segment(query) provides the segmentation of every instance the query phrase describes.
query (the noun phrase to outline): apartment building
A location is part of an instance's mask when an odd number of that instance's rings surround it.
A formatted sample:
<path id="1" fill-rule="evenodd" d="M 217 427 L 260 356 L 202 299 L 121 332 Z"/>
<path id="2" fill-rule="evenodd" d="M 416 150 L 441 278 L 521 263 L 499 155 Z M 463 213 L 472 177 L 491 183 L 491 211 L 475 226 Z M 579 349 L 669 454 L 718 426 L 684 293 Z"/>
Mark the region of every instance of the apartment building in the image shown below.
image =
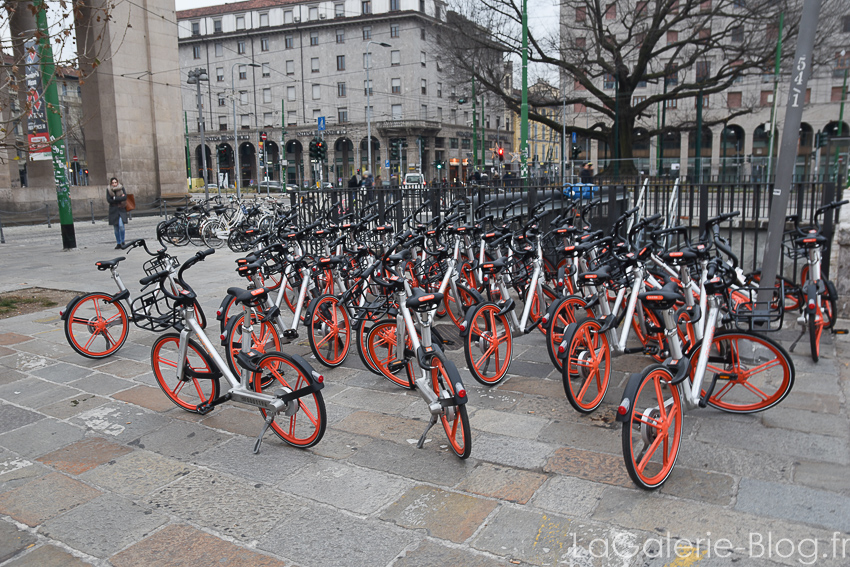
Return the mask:
<path id="1" fill-rule="evenodd" d="M 297 185 L 313 184 L 319 175 L 309 156 L 310 140 L 321 134 L 328 156 L 321 170 L 322 180 L 343 184 L 356 172 L 371 171 L 386 181 L 410 171 L 421 171 L 429 181 L 439 176 L 460 182 L 472 173 L 471 154 L 472 129 L 470 104 L 460 104 L 465 89 L 463 80 L 450 72 L 450 63 L 441 61 L 436 48 L 447 8 L 442 0 L 251 0 L 178 12 L 180 65 L 183 78 L 193 69 L 206 69 L 209 80 L 200 83 L 209 179 L 226 176 L 229 184 L 233 183 L 235 135 L 238 139 L 239 165 L 244 184 L 266 177 Z M 200 126 L 196 85 L 183 84 L 183 107 L 187 117 L 193 177 L 201 171 Z M 491 131 L 507 126 L 492 110 Z M 367 142 L 370 129 L 372 138 L 371 165 Z M 434 162 L 444 164 L 438 171 Z"/>

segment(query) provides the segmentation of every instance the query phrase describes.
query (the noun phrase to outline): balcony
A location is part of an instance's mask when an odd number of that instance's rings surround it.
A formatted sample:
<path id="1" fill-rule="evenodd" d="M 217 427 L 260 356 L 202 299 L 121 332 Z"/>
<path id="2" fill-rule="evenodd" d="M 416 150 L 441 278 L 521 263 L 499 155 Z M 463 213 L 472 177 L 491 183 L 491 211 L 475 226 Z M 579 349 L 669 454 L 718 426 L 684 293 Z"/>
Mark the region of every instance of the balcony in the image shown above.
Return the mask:
<path id="1" fill-rule="evenodd" d="M 437 121 L 416 119 L 403 120 L 395 120 L 376 122 L 375 127 L 382 136 L 398 136 L 417 135 L 432 136 L 437 134 L 441 128 L 441 123 Z"/>

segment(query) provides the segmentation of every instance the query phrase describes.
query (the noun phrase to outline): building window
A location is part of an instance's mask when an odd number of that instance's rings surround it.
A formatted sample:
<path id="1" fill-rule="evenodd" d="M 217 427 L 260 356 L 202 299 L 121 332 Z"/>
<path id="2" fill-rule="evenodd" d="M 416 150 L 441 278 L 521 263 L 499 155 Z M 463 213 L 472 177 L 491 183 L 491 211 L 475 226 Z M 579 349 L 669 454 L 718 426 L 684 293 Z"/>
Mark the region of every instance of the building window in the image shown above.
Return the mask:
<path id="1" fill-rule="evenodd" d="M 215 56 L 218 57 L 222 57 L 223 55 L 223 44 L 220 42 L 216 42 L 214 45 L 215 52 Z"/>
<path id="2" fill-rule="evenodd" d="M 461 141 L 461 149 L 467 150 L 471 149 L 471 139 L 467 138 L 463 138 Z"/>
<path id="3" fill-rule="evenodd" d="M 284 11 L 284 22 L 285 24 L 289 24 L 293 23 L 293 11 L 291 10 L 288 10 Z"/>
<path id="4" fill-rule="evenodd" d="M 370 26 L 366 26 L 362 28 L 362 36 L 364 41 L 366 41 L 371 40 L 372 37 L 371 28 Z"/>
<path id="5" fill-rule="evenodd" d="M 226 104 L 226 97 L 224 93 L 219 93 L 218 96 L 218 106 L 225 106 Z"/>
<path id="6" fill-rule="evenodd" d="M 237 42 L 237 53 L 240 54 L 245 54 L 246 52 L 246 48 L 245 41 L 241 40 Z"/>
<path id="7" fill-rule="evenodd" d="M 225 116 L 220 115 L 219 118 L 219 129 L 220 131 L 224 131 L 228 130 L 227 121 L 227 117 Z"/>
<path id="8" fill-rule="evenodd" d="M 392 24 L 390 27 L 391 38 L 398 38 L 399 36 L 399 25 L 397 24 Z"/>
<path id="9" fill-rule="evenodd" d="M 612 20 L 616 19 L 617 14 L 616 9 L 616 4 L 613 3 L 608 5 L 605 14 L 605 19 L 608 20 Z"/>
<path id="10" fill-rule="evenodd" d="M 347 108 L 341 108 L 339 109 L 338 110 L 338 122 L 342 124 L 347 123 L 349 121 Z"/>
<path id="11" fill-rule="evenodd" d="M 420 39 L 424 41 L 425 39 L 426 41 L 426 32 L 424 28 L 421 28 L 420 31 Z"/>
<path id="12" fill-rule="evenodd" d="M 391 93 L 394 94 L 401 94 L 401 79 L 399 78 L 392 78 L 391 81 Z"/>
<path id="13" fill-rule="evenodd" d="M 262 77 L 266 78 L 270 77 L 270 64 L 268 63 L 262 63 L 262 68 L 261 66 L 262 73 Z"/>
<path id="14" fill-rule="evenodd" d="M 830 102 L 842 102 L 843 86 L 834 86 L 831 90 L 831 95 Z"/>
<path id="15" fill-rule="evenodd" d="M 698 32 L 698 40 L 702 42 L 702 43 L 706 43 L 710 40 L 711 36 L 711 28 L 701 28 Z"/>
<path id="16" fill-rule="evenodd" d="M 318 7 L 310 7 L 308 11 L 308 20 L 312 21 L 314 20 L 318 20 L 319 18 L 319 14 Z"/>
<path id="17" fill-rule="evenodd" d="M 244 80 L 247 79 L 247 66 L 245 65 L 239 65 L 238 70 L 238 75 L 240 80 Z"/>
<path id="18" fill-rule="evenodd" d="M 633 105 L 641 104 L 642 103 L 646 101 L 647 97 L 645 96 L 634 96 L 633 99 Z"/>
<path id="19" fill-rule="evenodd" d="M 443 137 L 435 137 L 435 148 L 444 148 L 445 146 L 445 138 Z"/>
<path id="20" fill-rule="evenodd" d="M 240 117 L 241 129 L 249 129 L 250 127 L 250 115 L 248 114 L 241 114 Z"/>
<path id="21" fill-rule="evenodd" d="M 341 44 L 345 42 L 345 34 L 344 29 L 339 29 L 337 30 L 336 31 L 336 43 Z"/>
<path id="22" fill-rule="evenodd" d="M 343 55 L 338 55 L 336 58 L 337 71 L 344 71 L 345 69 L 345 56 Z"/>
<path id="23" fill-rule="evenodd" d="M 216 77 L 218 82 L 220 82 L 224 81 L 224 68 L 222 67 L 217 67 L 216 70 Z"/>
<path id="24" fill-rule="evenodd" d="M 269 39 L 265 37 L 261 39 L 261 51 L 265 52 L 269 51 Z"/>
<path id="25" fill-rule="evenodd" d="M 760 96 L 760 106 L 770 106 L 773 102 L 773 91 L 761 91 Z"/>
<path id="26" fill-rule="evenodd" d="M 668 86 L 674 86 L 678 85 L 678 70 L 674 69 L 665 77 L 665 84 Z"/>
<path id="27" fill-rule="evenodd" d="M 337 3 L 334 8 L 335 10 L 334 15 L 335 13 L 335 18 L 345 17 L 345 5 L 342 3 Z"/>
<path id="28" fill-rule="evenodd" d="M 451 109 L 450 112 L 450 119 L 451 123 L 456 124 L 457 122 L 457 110 L 455 109 Z"/>
<path id="29" fill-rule="evenodd" d="M 833 71 L 833 78 L 843 78 L 845 73 L 850 69 L 850 54 L 846 50 L 843 56 L 840 52 L 836 54 L 835 67 Z"/>
<path id="30" fill-rule="evenodd" d="M 399 66 L 400 64 L 400 51 L 398 50 L 394 50 L 392 51 L 391 52 L 391 66 Z"/>
<path id="31" fill-rule="evenodd" d="M 575 22 L 586 22 L 586 7 L 580 6 L 575 8 Z"/>
<path id="32" fill-rule="evenodd" d="M 240 105 L 247 105 L 248 103 L 248 92 L 246 91 L 240 91 Z"/>
<path id="33" fill-rule="evenodd" d="M 263 117 L 263 125 L 267 127 L 272 127 L 273 125 L 273 113 L 271 112 L 264 112 Z"/>
<path id="34" fill-rule="evenodd" d="M 666 37 L 668 46 L 669 45 L 675 43 L 678 41 L 678 32 L 672 30 L 667 32 Z"/>
<path id="35" fill-rule="evenodd" d="M 605 73 L 603 81 L 603 89 L 614 89 L 616 85 L 614 75 L 609 73 Z"/>
<path id="36" fill-rule="evenodd" d="M 287 125 L 289 126 L 293 126 L 297 125 L 297 115 L 296 111 L 287 111 Z"/>
<path id="37" fill-rule="evenodd" d="M 363 54 L 363 67 L 364 69 L 369 68 L 371 68 L 371 52 L 368 52 Z"/>
<path id="38" fill-rule="evenodd" d="M 214 27 L 214 33 L 221 33 L 222 31 L 222 21 L 221 19 L 217 19 L 213 21 Z"/>
<path id="39" fill-rule="evenodd" d="M 290 101 L 295 101 L 296 99 L 296 95 L 297 91 L 295 86 L 289 85 L 291 86 L 287 86 L 287 100 Z"/>
<path id="40" fill-rule="evenodd" d="M 449 138 L 449 145 L 450 149 L 459 149 L 459 139 L 457 138 Z"/>
<path id="41" fill-rule="evenodd" d="M 438 82 L 437 85 L 437 96 L 438 98 L 442 98 L 442 83 Z"/>
<path id="42" fill-rule="evenodd" d="M 419 3 L 419 11 L 423 13 L 425 13 L 425 0 L 420 0 Z"/>
<path id="43" fill-rule="evenodd" d="M 420 108 L 420 117 L 418 117 L 422 120 L 426 120 L 428 116 L 428 109 L 427 105 L 421 105 Z"/>
<path id="44" fill-rule="evenodd" d="M 664 106 L 667 108 L 677 108 L 677 99 L 668 99 L 670 100 L 666 100 Z"/>
<path id="45" fill-rule="evenodd" d="M 269 25 L 269 14 L 267 13 L 261 13 L 260 16 L 260 27 L 268 27 Z"/>
<path id="46" fill-rule="evenodd" d="M 313 57 L 315 58 L 311 58 L 311 72 L 316 73 L 320 72 L 319 65 L 319 58 L 317 57 Z"/>
<path id="47" fill-rule="evenodd" d="M 369 94 L 369 96 L 373 95 L 373 89 L 372 80 L 367 80 L 369 81 L 364 80 L 364 96 Z"/>
<path id="48" fill-rule="evenodd" d="M 288 75 L 294 75 L 294 60 L 287 60 L 285 66 L 287 76 Z"/>
<path id="49" fill-rule="evenodd" d="M 318 117 L 322 116 L 322 112 L 321 109 L 313 109 L 312 114 L 313 114 L 313 118 L 314 124 L 318 118 Z"/>
<path id="50" fill-rule="evenodd" d="M 850 33 L 850 15 L 847 15 L 842 17 L 843 31 L 845 33 Z"/>
<path id="51" fill-rule="evenodd" d="M 272 99 L 271 88 L 264 88 L 263 91 L 263 102 L 266 103 L 271 103 Z"/>
<path id="52" fill-rule="evenodd" d="M 440 107 L 438 107 L 437 110 L 437 117 L 438 121 L 442 122 L 443 118 L 443 109 Z"/>
<path id="53" fill-rule="evenodd" d="M 390 11 L 396 11 L 400 10 L 400 0 L 390 0 Z"/>
<path id="54" fill-rule="evenodd" d="M 730 38 L 732 42 L 737 43 L 742 43 L 744 40 L 744 30 L 743 26 L 737 26 L 732 28 Z"/>
<path id="55" fill-rule="evenodd" d="M 193 45 L 193 58 L 196 59 L 200 59 L 201 57 L 201 49 L 199 45 L 195 45 L 194 47 Z"/>
<path id="56" fill-rule="evenodd" d="M 371 0 L 364 0 L 361 2 L 362 12 L 363 15 L 367 15 L 372 13 L 372 5 Z"/>
<path id="57" fill-rule="evenodd" d="M 706 81 L 710 78 L 710 62 L 706 61 L 697 61 L 695 69 L 696 73 L 696 82 L 699 83 Z"/>
<path id="58" fill-rule="evenodd" d="M 315 100 L 320 100 L 321 96 L 321 85 L 315 84 L 313 85 L 312 86 L 312 99 Z"/>
<path id="59" fill-rule="evenodd" d="M 400 104 L 395 104 L 391 106 L 392 118 L 394 120 L 400 120 L 403 118 L 402 105 Z"/>
<path id="60" fill-rule="evenodd" d="M 337 85 L 338 98 L 344 98 L 347 96 L 346 83 L 344 82 L 338 82 Z"/>
<path id="61" fill-rule="evenodd" d="M 192 22 L 191 25 L 192 36 L 200 35 L 200 26 L 199 22 Z"/>
<path id="62" fill-rule="evenodd" d="M 700 4 L 700 11 L 705 12 L 710 11 L 711 9 L 711 0 L 703 0 Z"/>
<path id="63" fill-rule="evenodd" d="M 422 67 L 426 67 L 426 61 L 427 57 L 425 52 L 423 51 L 424 52 L 420 52 L 420 62 Z"/>
<path id="64" fill-rule="evenodd" d="M 709 95 L 704 95 L 702 98 L 702 104 L 703 108 L 708 108 L 709 106 L 709 102 L 710 98 Z M 695 107 L 694 105 L 695 109 L 697 105 L 697 99 L 695 99 Z"/>
<path id="65" fill-rule="evenodd" d="M 318 32 L 314 31 L 310 33 L 310 44 L 311 46 L 315 46 L 319 45 L 319 37 Z"/>
<path id="66" fill-rule="evenodd" d="M 285 48 L 288 49 L 292 49 L 294 46 L 294 40 L 292 35 L 286 35 L 285 38 Z"/>
<path id="67" fill-rule="evenodd" d="M 427 80 L 425 79 L 421 79 L 421 94 L 423 95 L 427 95 Z"/>
<path id="68" fill-rule="evenodd" d="M 245 17 L 243 16 L 237 16 L 236 19 L 236 29 L 239 30 L 245 30 Z"/>

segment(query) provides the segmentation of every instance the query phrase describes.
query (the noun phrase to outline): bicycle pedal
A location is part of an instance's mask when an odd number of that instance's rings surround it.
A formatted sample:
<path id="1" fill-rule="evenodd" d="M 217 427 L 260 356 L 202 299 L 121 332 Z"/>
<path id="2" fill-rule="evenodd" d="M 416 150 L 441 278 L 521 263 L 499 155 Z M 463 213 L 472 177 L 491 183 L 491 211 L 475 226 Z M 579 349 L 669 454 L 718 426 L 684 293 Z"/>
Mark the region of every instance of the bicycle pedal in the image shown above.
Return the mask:
<path id="1" fill-rule="evenodd" d="M 294 329 L 286 329 L 283 333 L 283 337 L 287 339 L 293 340 L 298 338 L 298 331 Z"/>
<path id="2" fill-rule="evenodd" d="M 708 403 L 708 399 L 713 395 L 713 391 L 716 385 L 718 379 L 720 375 L 715 373 L 710 384 L 706 390 L 703 396 L 701 396 L 698 403 L 699 407 L 703 408 L 707 407 Z"/>
<path id="3" fill-rule="evenodd" d="M 402 369 L 406 365 L 406 361 L 396 361 L 389 363 L 387 366 L 388 370 L 392 373 L 394 373 Z"/>
<path id="4" fill-rule="evenodd" d="M 204 403 L 199 405 L 196 407 L 196 412 L 200 415 L 206 415 L 214 409 L 214 406 L 208 403 Z"/>
<path id="5" fill-rule="evenodd" d="M 832 333 L 836 335 L 847 335 L 850 331 L 847 330 L 849 329 L 834 329 L 833 328 Z"/>

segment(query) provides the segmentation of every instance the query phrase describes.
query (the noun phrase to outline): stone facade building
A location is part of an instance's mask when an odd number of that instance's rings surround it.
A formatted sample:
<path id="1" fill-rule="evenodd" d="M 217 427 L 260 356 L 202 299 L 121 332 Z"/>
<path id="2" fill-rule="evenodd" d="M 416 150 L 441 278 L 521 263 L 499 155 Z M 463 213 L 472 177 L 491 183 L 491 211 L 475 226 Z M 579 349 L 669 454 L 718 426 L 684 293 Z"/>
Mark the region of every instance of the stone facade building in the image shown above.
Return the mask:
<path id="1" fill-rule="evenodd" d="M 440 0 L 251 0 L 178 12 L 180 65 L 183 78 L 193 69 L 206 68 L 210 82 L 201 84 L 208 173 L 210 179 L 233 184 L 234 158 L 234 131 L 239 139 L 239 162 L 244 185 L 267 177 L 294 185 L 311 184 L 319 179 L 308 152 L 310 141 L 318 134 L 319 118 L 323 118 L 327 159 L 322 169 L 322 180 L 344 184 L 354 173 L 372 171 L 385 181 L 411 171 L 421 171 L 429 182 L 440 177 L 460 183 L 472 174 L 472 107 L 458 101 L 468 95 L 468 86 L 451 72 L 436 53 L 441 27 L 446 17 L 446 4 Z M 202 168 L 196 86 L 184 84 L 183 107 L 188 120 L 192 175 L 198 178 Z M 489 138 L 509 127 L 498 107 L 486 108 L 484 122 Z M 367 133 L 371 126 L 372 164 L 368 163 Z M 261 150 L 261 133 L 267 134 Z M 444 164 L 439 171 L 434 162 Z"/>

